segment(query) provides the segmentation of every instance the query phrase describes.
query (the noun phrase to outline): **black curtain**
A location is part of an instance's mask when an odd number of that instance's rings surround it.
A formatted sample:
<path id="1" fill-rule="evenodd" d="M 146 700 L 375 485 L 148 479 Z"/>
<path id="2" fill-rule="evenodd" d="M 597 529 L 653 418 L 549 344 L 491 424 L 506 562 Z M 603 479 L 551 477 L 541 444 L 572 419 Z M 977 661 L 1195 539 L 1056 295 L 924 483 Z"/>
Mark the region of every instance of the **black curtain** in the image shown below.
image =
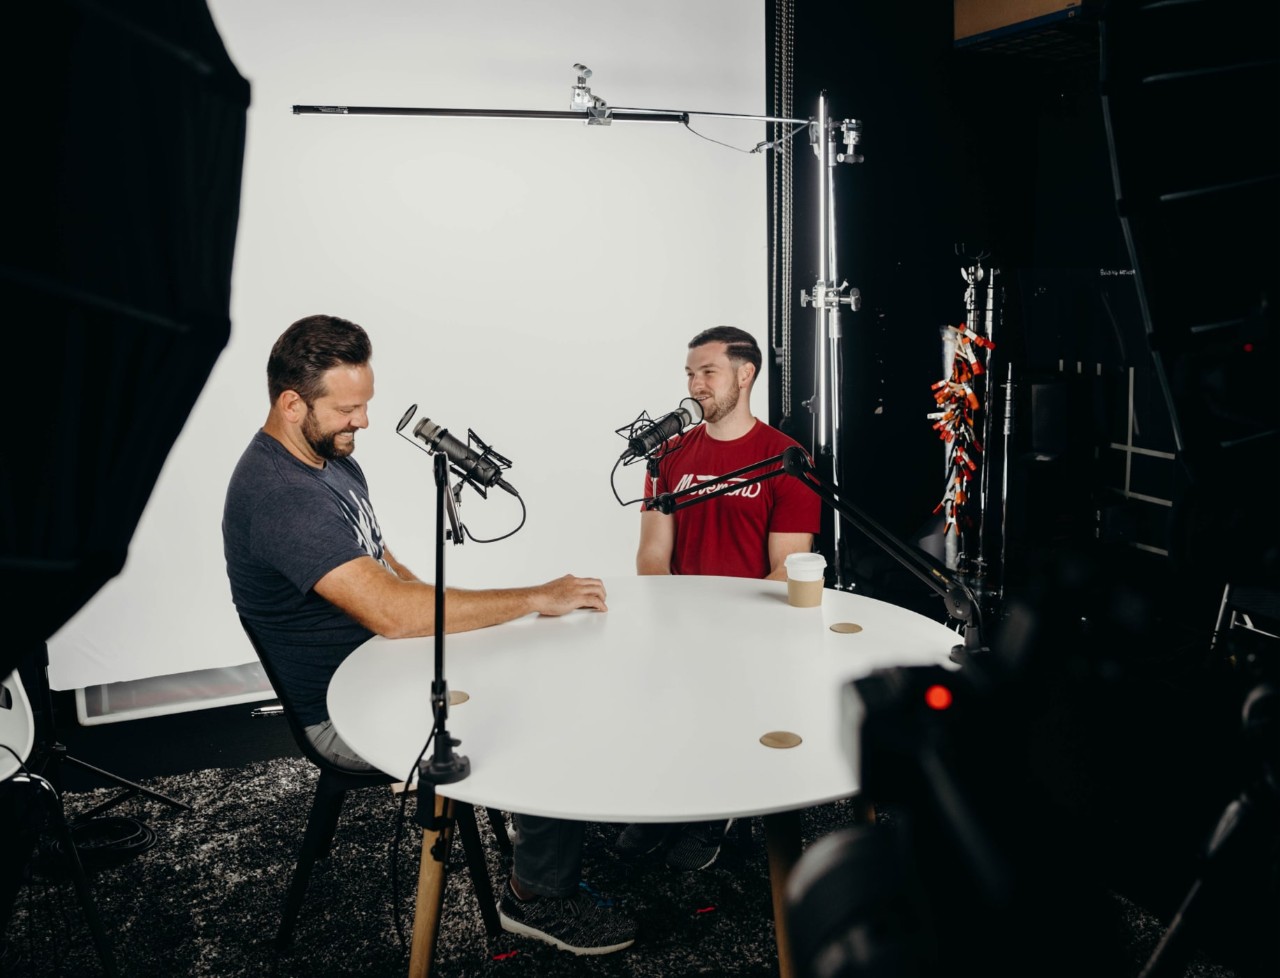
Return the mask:
<path id="1" fill-rule="evenodd" d="M 123 567 L 129 543 L 168 453 L 229 336 L 230 288 L 250 87 L 229 59 L 203 0 L 51 0 L 8 10 L 1 61 L 9 108 L 9 187 L 0 274 L 5 296 L 9 415 L 0 468 L 0 586 L 9 638 L 0 646 L 0 676 L 59 628 Z"/>

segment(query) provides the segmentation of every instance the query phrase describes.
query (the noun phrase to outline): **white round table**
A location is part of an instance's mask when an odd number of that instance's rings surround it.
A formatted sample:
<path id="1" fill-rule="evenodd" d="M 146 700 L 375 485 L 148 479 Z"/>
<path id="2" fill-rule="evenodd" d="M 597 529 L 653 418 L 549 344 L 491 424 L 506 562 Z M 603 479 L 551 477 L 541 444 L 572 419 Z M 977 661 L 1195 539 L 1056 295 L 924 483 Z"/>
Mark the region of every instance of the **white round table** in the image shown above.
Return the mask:
<path id="1" fill-rule="evenodd" d="M 439 794 L 476 806 L 585 821 L 698 821 L 792 812 L 858 792 L 856 719 L 841 707 L 843 685 L 880 667 L 949 664 L 948 655 L 960 637 L 940 623 L 884 602 L 828 588 L 818 609 L 788 606 L 785 582 L 713 577 L 626 577 L 606 580 L 608 612 L 579 611 L 558 618 L 531 616 L 499 626 L 446 636 L 445 674 L 450 690 L 470 697 L 451 708 L 447 726 L 472 764 L 468 779 L 440 787 Z M 327 704 L 337 730 L 355 751 L 391 775 L 407 777 L 432 727 L 429 693 L 434 673 L 433 638 L 391 640 L 374 637 L 348 656 L 331 681 Z M 799 745 L 783 749 L 763 745 L 760 737 L 773 731 L 799 735 Z M 781 881 L 774 872 L 775 913 L 780 915 Z M 858 626 L 854 631 L 833 631 L 837 624 Z M 783 848 L 798 849 L 798 839 L 787 839 Z"/>

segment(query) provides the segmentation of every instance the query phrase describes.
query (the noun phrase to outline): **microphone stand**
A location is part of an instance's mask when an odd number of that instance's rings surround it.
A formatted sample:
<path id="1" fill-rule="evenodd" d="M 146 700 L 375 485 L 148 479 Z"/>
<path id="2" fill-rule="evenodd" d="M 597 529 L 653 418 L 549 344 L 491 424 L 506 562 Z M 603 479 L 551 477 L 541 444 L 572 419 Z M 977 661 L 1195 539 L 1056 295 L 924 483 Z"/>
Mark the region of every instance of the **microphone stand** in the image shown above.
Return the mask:
<path id="1" fill-rule="evenodd" d="M 458 782 L 469 776 L 470 765 L 468 757 L 456 753 L 454 748 L 461 743 L 447 731 L 447 722 L 449 699 L 448 686 L 444 674 L 445 610 L 444 547 L 445 537 L 446 497 L 449 503 L 448 514 L 451 522 L 456 528 L 457 520 L 453 497 L 448 482 L 448 458 L 442 453 L 436 453 L 433 459 L 436 494 L 434 677 L 431 687 L 434 747 L 430 761 L 424 758 L 418 765 L 419 796 L 416 811 L 416 821 L 423 829 L 439 832 L 431 854 L 442 863 L 447 853 L 441 848 L 448 836 L 440 830 L 450 822 L 449 816 L 436 814 L 435 786 Z M 462 537 L 455 528 L 453 535 L 456 544 L 462 542 Z"/>
<path id="2" fill-rule="evenodd" d="M 402 433 L 418 410 L 415 403 L 403 415 L 395 431 L 432 456 L 436 491 L 435 584 L 434 601 L 434 676 L 430 690 L 433 729 L 416 763 L 418 794 L 414 821 L 423 831 L 417 894 L 418 915 L 415 919 L 409 962 L 410 975 L 429 974 L 438 936 L 438 918 L 445 885 L 446 868 L 455 820 L 463 835 L 465 849 L 478 851 L 478 835 L 471 806 L 437 794 L 437 787 L 462 781 L 470 775 L 470 760 L 453 749 L 462 742 L 448 732 L 447 721 L 450 696 L 444 673 L 446 619 L 445 539 L 461 545 L 469 534 L 458 516 L 459 497 L 464 485 L 471 485 L 484 499 L 486 480 L 519 497 L 517 493 L 496 474 L 511 463 L 482 442 L 471 430 L 467 435 L 484 449 L 478 456 L 452 439 L 445 441 L 443 428 L 435 439 L 424 437 L 416 427 L 413 436 L 427 444 L 422 446 Z M 487 926 L 498 927 L 487 884 L 479 895 Z M 506 851 L 510 851 L 510 843 L 491 809 L 490 818 Z M 461 479 L 454 489 L 448 483 L 451 469 Z M 435 745 L 429 760 L 425 759 L 432 740 Z M 445 529 L 446 516 L 451 529 Z M 481 871 L 472 866 L 473 875 Z"/>
<path id="3" fill-rule="evenodd" d="M 818 476 L 812 463 L 802 449 L 792 446 L 780 454 L 677 492 L 663 493 L 643 501 L 651 508 L 668 515 L 678 510 L 781 475 L 787 475 L 797 479 L 856 529 L 896 560 L 906 569 L 943 599 L 949 615 L 963 623 L 963 643 L 952 647 L 950 660 L 961 664 L 982 656 L 988 651 L 983 640 L 980 604 L 971 590 L 961 579 L 950 574 L 927 554 L 903 542 L 850 502 L 841 498 L 838 489 Z M 780 467 L 737 482 L 729 482 L 738 477 L 776 464 Z M 720 485 L 708 493 L 707 486 Z"/>

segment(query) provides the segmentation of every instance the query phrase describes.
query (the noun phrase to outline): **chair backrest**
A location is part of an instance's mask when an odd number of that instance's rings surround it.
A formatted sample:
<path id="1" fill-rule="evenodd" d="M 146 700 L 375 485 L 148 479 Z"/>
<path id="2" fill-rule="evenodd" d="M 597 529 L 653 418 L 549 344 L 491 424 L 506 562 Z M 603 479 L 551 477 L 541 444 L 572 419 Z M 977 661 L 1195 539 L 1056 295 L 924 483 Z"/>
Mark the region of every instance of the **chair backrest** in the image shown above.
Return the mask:
<path id="1" fill-rule="evenodd" d="M 20 770 L 28 758 L 34 743 L 34 716 L 16 668 L 9 676 L 0 680 L 0 744 L 10 749 L 0 748 L 0 781 L 5 780 Z"/>
<path id="2" fill-rule="evenodd" d="M 351 779 L 358 779 L 390 781 L 390 777 L 381 771 L 355 772 L 336 766 L 317 750 L 307 737 L 303 726 L 297 718 L 293 702 L 263 649 L 251 625 L 240 615 L 240 622 L 263 668 L 264 672 L 278 699 L 293 736 L 304 756 L 323 771 L 339 774 Z"/>

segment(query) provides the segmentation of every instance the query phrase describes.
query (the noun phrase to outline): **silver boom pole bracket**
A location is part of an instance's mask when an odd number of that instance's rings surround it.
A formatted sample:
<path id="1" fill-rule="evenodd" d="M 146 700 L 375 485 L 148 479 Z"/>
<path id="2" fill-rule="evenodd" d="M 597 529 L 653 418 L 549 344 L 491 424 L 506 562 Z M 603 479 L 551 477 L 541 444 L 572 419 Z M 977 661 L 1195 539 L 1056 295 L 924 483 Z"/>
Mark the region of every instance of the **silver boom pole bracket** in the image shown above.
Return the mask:
<path id="1" fill-rule="evenodd" d="M 815 309 L 821 307 L 831 310 L 836 310 L 841 305 L 849 306 L 852 311 L 858 311 L 861 307 L 861 298 L 860 291 L 856 288 L 849 289 L 847 295 L 843 292 L 848 287 L 848 283 L 845 279 L 840 285 L 832 287 L 821 281 L 815 283 L 812 294 L 803 290 L 801 292 L 801 303 L 802 307 L 812 304 Z"/>
<path id="2" fill-rule="evenodd" d="M 571 110 L 585 112 L 587 125 L 610 125 L 612 121 L 612 111 L 604 100 L 590 91 L 587 81 L 593 74 L 589 68 L 581 64 L 574 64 L 574 68 L 578 73 L 577 79 L 571 91 Z"/>

